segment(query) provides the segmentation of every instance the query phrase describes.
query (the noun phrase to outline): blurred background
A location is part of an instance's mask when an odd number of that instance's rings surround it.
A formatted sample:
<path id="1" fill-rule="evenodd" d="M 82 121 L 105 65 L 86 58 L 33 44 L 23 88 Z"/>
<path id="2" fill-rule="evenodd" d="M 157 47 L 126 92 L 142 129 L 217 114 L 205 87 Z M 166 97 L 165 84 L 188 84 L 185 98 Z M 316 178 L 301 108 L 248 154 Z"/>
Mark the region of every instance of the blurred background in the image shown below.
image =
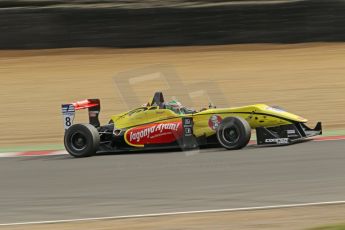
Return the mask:
<path id="1" fill-rule="evenodd" d="M 0 99 L 3 110 L 0 115 L 0 147 L 52 144 L 62 146 L 63 128 L 60 112 L 60 104 L 87 98 L 100 98 L 102 106 L 101 121 L 107 123 L 111 114 L 119 113 L 133 106 L 125 99 L 136 98 L 135 102 L 146 103 L 156 90 L 168 91 L 173 85 L 177 90 L 168 92 L 167 97 L 183 97 L 191 86 L 199 85 L 200 91 L 207 91 L 207 95 L 196 95 L 189 103 L 197 109 L 208 105 L 210 98 L 216 105 L 235 106 L 258 103 L 277 105 L 309 119 L 312 127 L 316 121 L 323 121 L 326 130 L 345 130 L 345 77 L 345 29 L 345 2 L 341 0 L 302 0 L 298 1 L 268 0 L 255 1 L 235 0 L 227 1 L 141 0 L 114 1 L 108 0 L 0 0 Z M 132 95 L 124 95 L 114 81 L 129 72 L 134 76 L 140 76 L 142 68 L 149 68 L 152 74 L 161 74 L 160 64 L 172 71 L 168 87 L 164 81 L 155 80 L 133 85 Z M 77 119 L 85 119 L 87 115 L 77 114 Z M 181 80 L 173 82 L 174 76 Z"/>
<path id="2" fill-rule="evenodd" d="M 344 41 L 345 35 L 343 28 L 345 21 L 345 2 L 341 0 L 260 0 L 251 1 L 241 0 L 224 1 L 220 0 L 196 0 L 192 1 L 178 0 L 137 0 L 70 0 L 1 0 L 0 5 L 1 9 L 0 20 L 0 48 L 7 49 L 23 49 L 82 47 L 137 47 L 226 44 L 237 43 L 289 43 L 329 41 Z"/>

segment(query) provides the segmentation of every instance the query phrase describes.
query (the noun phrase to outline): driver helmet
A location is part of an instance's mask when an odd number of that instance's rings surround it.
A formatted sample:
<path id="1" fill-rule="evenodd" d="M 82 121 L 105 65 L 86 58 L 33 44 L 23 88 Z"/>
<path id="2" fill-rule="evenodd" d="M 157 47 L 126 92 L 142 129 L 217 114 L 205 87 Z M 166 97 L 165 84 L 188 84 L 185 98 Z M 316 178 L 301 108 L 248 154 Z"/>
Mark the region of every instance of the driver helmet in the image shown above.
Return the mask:
<path id="1" fill-rule="evenodd" d="M 182 114 L 183 112 L 183 108 L 182 104 L 178 101 L 176 100 L 171 100 L 173 101 L 168 101 L 170 102 L 166 103 L 165 108 L 168 109 L 169 109 L 178 114 Z"/>

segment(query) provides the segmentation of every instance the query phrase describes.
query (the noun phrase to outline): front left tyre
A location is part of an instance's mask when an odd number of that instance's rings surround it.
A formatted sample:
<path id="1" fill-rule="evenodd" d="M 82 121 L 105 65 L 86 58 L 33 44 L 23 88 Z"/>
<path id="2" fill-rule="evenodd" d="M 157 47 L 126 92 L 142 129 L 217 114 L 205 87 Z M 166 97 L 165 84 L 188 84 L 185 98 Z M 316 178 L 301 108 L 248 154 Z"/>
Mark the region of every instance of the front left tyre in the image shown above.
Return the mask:
<path id="1" fill-rule="evenodd" d="M 229 150 L 231 150 L 240 149 L 244 147 L 249 143 L 251 136 L 251 128 L 248 122 L 244 119 L 240 117 L 227 117 L 222 121 L 217 130 L 217 138 L 220 144 L 225 148 Z"/>
<path id="2" fill-rule="evenodd" d="M 65 147 L 69 154 L 73 156 L 78 158 L 83 157 L 88 157 L 94 155 L 98 149 L 100 141 L 100 137 L 98 132 L 96 128 L 90 124 L 75 124 L 66 130 L 64 138 L 64 143 Z"/>

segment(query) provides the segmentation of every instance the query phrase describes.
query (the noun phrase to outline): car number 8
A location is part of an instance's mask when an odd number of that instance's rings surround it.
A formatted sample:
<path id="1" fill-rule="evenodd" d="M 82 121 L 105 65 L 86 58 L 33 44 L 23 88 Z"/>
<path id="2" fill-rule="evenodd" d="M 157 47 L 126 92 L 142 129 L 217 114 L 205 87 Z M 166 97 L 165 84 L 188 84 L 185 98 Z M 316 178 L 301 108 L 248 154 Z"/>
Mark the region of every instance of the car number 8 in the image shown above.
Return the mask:
<path id="1" fill-rule="evenodd" d="M 70 125 L 71 127 L 71 121 L 70 117 L 66 117 L 65 120 L 65 125 L 69 127 Z"/>

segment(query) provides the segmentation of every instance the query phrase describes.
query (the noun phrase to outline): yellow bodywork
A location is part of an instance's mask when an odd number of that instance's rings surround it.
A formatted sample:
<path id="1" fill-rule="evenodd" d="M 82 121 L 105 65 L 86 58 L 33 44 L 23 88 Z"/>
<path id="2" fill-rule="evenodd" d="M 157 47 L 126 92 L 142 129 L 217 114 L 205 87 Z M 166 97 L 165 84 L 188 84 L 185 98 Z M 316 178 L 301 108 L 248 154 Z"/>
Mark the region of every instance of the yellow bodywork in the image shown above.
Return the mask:
<path id="1" fill-rule="evenodd" d="M 120 130 L 151 123 L 167 122 L 172 121 L 179 121 L 183 117 L 192 117 L 194 125 L 193 130 L 194 135 L 197 137 L 205 135 L 207 137 L 215 134 L 215 130 L 210 127 L 209 123 L 212 116 L 216 115 L 222 119 L 235 116 L 244 118 L 248 122 L 252 129 L 259 127 L 270 127 L 290 124 L 293 122 L 307 122 L 306 119 L 291 113 L 263 104 L 256 104 L 242 107 L 226 108 L 212 108 L 190 114 L 179 114 L 167 109 L 161 109 L 157 106 L 150 106 L 142 107 L 120 114 L 111 116 L 111 120 L 115 123 L 115 129 L 120 129 Z"/>

